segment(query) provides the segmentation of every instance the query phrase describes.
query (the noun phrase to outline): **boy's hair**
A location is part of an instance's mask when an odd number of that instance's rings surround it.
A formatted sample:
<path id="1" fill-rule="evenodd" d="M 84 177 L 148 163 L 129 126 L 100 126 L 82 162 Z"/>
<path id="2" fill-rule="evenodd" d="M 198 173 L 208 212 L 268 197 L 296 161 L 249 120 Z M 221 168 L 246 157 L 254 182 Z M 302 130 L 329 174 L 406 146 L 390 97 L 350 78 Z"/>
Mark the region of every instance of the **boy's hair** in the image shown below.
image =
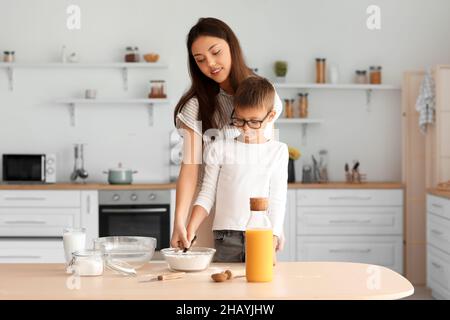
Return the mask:
<path id="1" fill-rule="evenodd" d="M 262 77 L 256 76 L 252 76 L 242 81 L 235 93 L 234 100 L 234 108 L 264 108 L 267 112 L 273 109 L 275 90 L 271 83 L 266 79 Z"/>

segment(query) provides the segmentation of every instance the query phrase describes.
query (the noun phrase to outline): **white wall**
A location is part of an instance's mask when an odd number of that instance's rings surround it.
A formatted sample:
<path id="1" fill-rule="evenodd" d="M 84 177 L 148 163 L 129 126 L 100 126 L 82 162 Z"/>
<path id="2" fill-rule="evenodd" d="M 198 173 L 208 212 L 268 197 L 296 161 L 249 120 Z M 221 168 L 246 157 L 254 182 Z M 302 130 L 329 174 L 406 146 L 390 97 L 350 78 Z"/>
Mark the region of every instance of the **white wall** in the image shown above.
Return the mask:
<path id="1" fill-rule="evenodd" d="M 9 92 L 5 70 L 0 70 L 0 153 L 23 152 L 56 152 L 59 158 L 58 181 L 68 181 L 73 165 L 72 143 L 85 141 L 87 166 L 92 182 L 105 179 L 101 171 L 120 162 L 139 171 L 135 181 L 164 181 L 168 179 L 169 146 L 168 141 L 174 104 L 189 84 L 186 62 L 185 38 L 190 27 L 202 16 L 213 16 L 224 19 L 238 35 L 250 66 L 259 68 L 260 74 L 272 78 L 272 62 L 282 58 L 289 62 L 288 81 L 314 81 L 314 57 L 325 56 L 328 62 L 338 64 L 342 82 L 349 82 L 355 70 L 376 64 L 383 66 L 383 82 L 400 85 L 403 71 L 440 63 L 448 63 L 450 55 L 450 23 L 447 16 L 450 11 L 450 2 L 446 0 L 408 0 L 386 1 L 346 0 L 339 1 L 249 0 L 243 1 L 192 0 L 144 1 L 97 0 L 47 1 L 0 0 L 0 50 L 16 50 L 16 60 L 25 62 L 52 61 L 59 59 L 61 46 L 65 44 L 70 51 L 77 51 L 84 62 L 104 62 L 121 61 L 125 46 L 138 45 L 142 53 L 156 50 L 171 67 L 167 71 L 135 70 L 130 71 L 130 91 L 124 92 L 119 70 L 61 70 L 20 69 L 15 73 L 15 92 Z M 365 93 L 349 91 L 310 91 L 310 115 L 325 118 L 325 124 L 309 128 L 307 146 L 300 142 L 300 128 L 290 127 L 281 130 L 280 139 L 301 149 L 306 160 L 321 148 L 328 148 L 330 155 L 330 179 L 342 181 L 344 162 L 356 159 L 361 160 L 361 170 L 367 173 L 370 180 L 400 180 L 401 133 L 400 94 L 392 92 L 374 92 L 371 113 L 364 110 Z M 77 127 L 69 127 L 68 106 L 53 104 L 54 99 L 81 96 L 85 88 L 99 89 L 99 97 L 146 97 L 150 79 L 168 79 L 171 106 L 158 106 L 155 111 L 155 126 L 147 126 L 147 111 L 145 106 L 83 106 L 78 109 Z M 366 7 L 370 4 L 379 4 L 382 11 L 382 30 L 370 31 L 365 27 Z M 66 6 L 77 3 L 82 8 L 82 27 L 80 31 L 66 30 Z M 278 92 L 283 97 L 297 93 L 288 90 Z M 296 168 L 300 172 L 300 160 Z"/>

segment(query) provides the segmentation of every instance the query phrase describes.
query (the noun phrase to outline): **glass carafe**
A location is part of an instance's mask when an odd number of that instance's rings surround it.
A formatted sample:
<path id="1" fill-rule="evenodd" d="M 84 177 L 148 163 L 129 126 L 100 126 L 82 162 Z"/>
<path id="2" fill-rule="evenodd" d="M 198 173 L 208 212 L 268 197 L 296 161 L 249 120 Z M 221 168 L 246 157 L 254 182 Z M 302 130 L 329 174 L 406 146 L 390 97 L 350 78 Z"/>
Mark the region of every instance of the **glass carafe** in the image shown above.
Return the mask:
<path id="1" fill-rule="evenodd" d="M 246 277 L 248 282 L 268 282 L 272 281 L 273 275 L 273 256 L 274 252 L 273 247 L 273 234 L 271 222 L 267 214 L 268 204 L 268 198 L 250 198 L 250 208 L 251 212 L 249 220 L 246 227 L 245 236 L 246 241 L 245 245 L 246 259 Z"/>

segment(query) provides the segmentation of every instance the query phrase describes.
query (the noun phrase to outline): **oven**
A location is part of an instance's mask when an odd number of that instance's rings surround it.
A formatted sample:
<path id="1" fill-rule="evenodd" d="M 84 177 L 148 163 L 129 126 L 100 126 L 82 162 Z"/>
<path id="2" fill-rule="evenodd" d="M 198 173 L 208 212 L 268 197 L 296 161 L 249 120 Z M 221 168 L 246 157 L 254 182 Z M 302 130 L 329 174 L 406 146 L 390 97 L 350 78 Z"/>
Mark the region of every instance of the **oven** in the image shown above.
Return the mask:
<path id="1" fill-rule="evenodd" d="M 153 237 L 157 239 L 157 245 L 156 250 L 169 247 L 170 241 L 170 190 L 101 190 L 99 193 L 99 237 L 112 236 L 136 236 Z"/>

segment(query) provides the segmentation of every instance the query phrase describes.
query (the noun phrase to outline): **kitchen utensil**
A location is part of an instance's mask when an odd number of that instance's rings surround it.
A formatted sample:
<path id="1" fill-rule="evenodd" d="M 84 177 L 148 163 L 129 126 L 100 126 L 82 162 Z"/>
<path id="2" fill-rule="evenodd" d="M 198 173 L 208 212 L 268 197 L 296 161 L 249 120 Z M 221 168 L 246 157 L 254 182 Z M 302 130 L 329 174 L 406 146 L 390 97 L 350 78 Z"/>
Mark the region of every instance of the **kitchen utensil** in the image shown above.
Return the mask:
<path id="1" fill-rule="evenodd" d="M 312 173 L 312 169 L 311 165 L 305 165 L 303 166 L 302 175 L 302 182 L 305 183 L 309 183 L 313 182 Z"/>
<path id="2" fill-rule="evenodd" d="M 320 180 L 320 175 L 318 163 L 314 155 L 312 155 L 313 167 L 313 181 L 315 182 L 319 182 Z"/>
<path id="3" fill-rule="evenodd" d="M 80 146 L 80 153 L 81 163 L 81 167 L 78 171 L 78 176 L 82 179 L 84 180 L 88 178 L 89 174 L 88 173 L 85 169 L 84 166 L 84 146 L 82 143 Z"/>
<path id="4" fill-rule="evenodd" d="M 191 242 L 190 246 L 188 247 L 190 248 L 185 248 L 183 249 L 183 253 L 185 253 L 189 250 L 190 250 L 197 238 L 197 236 L 195 235 Z"/>
<path id="5" fill-rule="evenodd" d="M 157 281 L 170 280 L 182 278 L 185 274 L 185 272 L 168 272 L 170 273 L 165 273 L 157 275 L 153 274 L 149 274 L 140 276 L 138 279 L 139 282 L 146 282 Z"/>
<path id="6" fill-rule="evenodd" d="M 189 272 L 200 271 L 204 270 L 208 268 L 214 255 L 216 250 L 212 248 L 199 247 L 195 247 L 185 253 L 183 251 L 176 248 L 166 248 L 161 250 L 161 254 L 162 253 L 171 270 Z"/>
<path id="7" fill-rule="evenodd" d="M 71 174 L 70 179 L 71 181 L 75 181 L 78 177 L 78 166 L 79 150 L 79 146 L 80 145 L 76 144 L 74 146 L 74 169 L 72 173 Z"/>
<path id="8" fill-rule="evenodd" d="M 147 237 L 123 236 L 111 236 L 109 237 L 103 237 L 94 239 L 94 249 L 100 250 L 106 254 L 107 254 L 106 259 L 112 262 L 113 264 L 118 261 L 123 261 L 135 269 L 138 269 L 150 261 L 155 251 L 157 238 Z"/>
<path id="9" fill-rule="evenodd" d="M 118 259 L 111 259 L 107 257 L 105 259 L 105 266 L 109 269 L 117 272 L 123 275 L 128 276 L 136 276 L 137 273 L 134 267 L 122 260 Z"/>
<path id="10" fill-rule="evenodd" d="M 131 184 L 133 180 L 133 174 L 138 173 L 138 171 L 134 171 L 130 169 L 127 169 L 122 167 L 122 163 L 119 163 L 117 168 L 113 168 L 103 172 L 104 174 L 108 174 L 108 182 L 111 184 Z"/>

